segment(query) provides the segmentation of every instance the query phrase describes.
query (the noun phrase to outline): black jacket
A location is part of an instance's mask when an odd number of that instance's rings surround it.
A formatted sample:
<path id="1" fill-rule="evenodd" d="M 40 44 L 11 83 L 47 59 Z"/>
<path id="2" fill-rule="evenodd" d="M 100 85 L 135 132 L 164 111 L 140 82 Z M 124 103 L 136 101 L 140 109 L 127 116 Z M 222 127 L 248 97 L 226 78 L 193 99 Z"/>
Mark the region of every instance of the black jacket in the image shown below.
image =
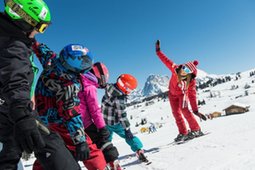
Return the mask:
<path id="1" fill-rule="evenodd" d="M 31 107 L 30 94 L 31 86 L 33 81 L 34 73 L 33 75 L 32 65 L 30 61 L 30 57 L 32 54 L 32 47 L 33 39 L 28 38 L 25 32 L 24 32 L 18 27 L 4 14 L 0 12 L 0 76 L 0 97 L 4 102 L 0 107 L 0 120 L 2 116 L 7 117 L 12 121 L 15 121 L 23 117 L 31 115 Z"/>

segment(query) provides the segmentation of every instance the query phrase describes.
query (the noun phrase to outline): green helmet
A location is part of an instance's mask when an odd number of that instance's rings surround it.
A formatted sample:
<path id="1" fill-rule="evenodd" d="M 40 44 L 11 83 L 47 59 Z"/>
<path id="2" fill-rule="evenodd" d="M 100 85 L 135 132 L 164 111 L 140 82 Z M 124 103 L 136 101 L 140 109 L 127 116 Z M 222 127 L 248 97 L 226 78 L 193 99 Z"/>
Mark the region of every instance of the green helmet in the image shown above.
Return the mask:
<path id="1" fill-rule="evenodd" d="M 22 19 L 29 24 L 35 28 L 40 32 L 44 32 L 45 28 L 47 27 L 51 20 L 51 17 L 49 9 L 45 2 L 42 0 L 5 0 L 5 12 L 14 20 L 20 20 Z"/>

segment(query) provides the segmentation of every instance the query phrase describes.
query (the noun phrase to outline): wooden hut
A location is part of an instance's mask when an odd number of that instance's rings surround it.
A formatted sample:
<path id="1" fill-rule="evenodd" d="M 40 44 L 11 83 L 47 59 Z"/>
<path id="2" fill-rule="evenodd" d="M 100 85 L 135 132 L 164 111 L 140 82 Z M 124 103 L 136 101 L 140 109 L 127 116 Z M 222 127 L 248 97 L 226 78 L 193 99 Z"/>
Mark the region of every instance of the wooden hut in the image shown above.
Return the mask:
<path id="1" fill-rule="evenodd" d="M 216 112 L 210 113 L 210 117 L 211 119 L 214 118 L 219 117 L 223 114 L 220 112 L 214 111 Z"/>
<path id="2" fill-rule="evenodd" d="M 234 104 L 230 106 L 224 109 L 224 110 L 226 114 L 226 116 L 228 115 L 239 114 L 244 113 L 249 111 L 249 107 L 251 106 L 237 105 L 239 104 Z"/>

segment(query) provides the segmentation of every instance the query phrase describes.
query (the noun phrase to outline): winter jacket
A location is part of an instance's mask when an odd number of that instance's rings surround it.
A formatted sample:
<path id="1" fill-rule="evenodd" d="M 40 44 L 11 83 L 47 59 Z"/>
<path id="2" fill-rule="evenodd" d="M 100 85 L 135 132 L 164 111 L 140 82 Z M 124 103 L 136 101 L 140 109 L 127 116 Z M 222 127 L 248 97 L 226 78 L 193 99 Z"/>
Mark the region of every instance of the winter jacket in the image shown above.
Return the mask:
<path id="1" fill-rule="evenodd" d="M 0 98 L 4 101 L 0 108 L 0 112 L 13 122 L 27 116 L 31 116 L 31 109 L 32 105 L 30 100 L 31 90 L 34 78 L 33 67 L 30 60 L 33 54 L 31 46 L 34 40 L 29 38 L 23 31 L 11 22 L 7 16 L 0 12 L 0 61 Z M 24 108 L 22 112 L 17 108 Z"/>
<path id="2" fill-rule="evenodd" d="M 82 118 L 83 123 L 85 128 L 89 127 L 93 122 L 99 130 L 104 127 L 105 127 L 105 123 L 103 117 L 100 106 L 99 105 L 97 97 L 97 86 L 98 88 L 97 78 L 91 73 L 89 72 L 81 76 L 82 89 L 79 93 L 80 103 L 80 111 Z"/>
<path id="3" fill-rule="evenodd" d="M 165 64 L 167 68 L 169 68 L 172 73 L 172 75 L 169 84 L 169 95 L 171 96 L 173 96 L 184 95 L 182 96 L 186 99 L 183 100 L 184 102 L 188 100 L 190 103 L 193 112 L 198 111 L 197 101 L 196 92 L 196 80 L 194 79 L 193 78 L 187 88 L 186 85 L 186 81 L 184 81 L 178 82 L 178 78 L 176 70 L 179 66 L 180 65 L 177 65 L 171 60 L 161 51 L 157 51 L 157 54 L 161 61 Z M 188 98 L 185 97 L 188 96 Z"/>
<path id="4" fill-rule="evenodd" d="M 50 127 L 59 126 L 67 129 L 72 140 L 75 145 L 81 143 L 85 141 L 84 127 L 81 119 L 80 110 L 80 101 L 78 97 L 78 93 L 80 89 L 79 74 L 67 72 L 60 62 L 56 54 L 43 44 L 33 46 L 36 54 L 44 69 L 39 77 L 35 91 L 36 104 L 36 108 L 38 112 L 40 117 L 44 123 Z"/>
<path id="5" fill-rule="evenodd" d="M 102 99 L 102 103 L 101 105 L 102 111 L 106 125 L 113 125 L 120 124 L 122 125 L 124 129 L 128 129 L 130 126 L 129 120 L 128 120 L 126 111 L 127 97 L 128 96 L 124 95 L 119 89 L 118 90 L 115 84 L 107 84 L 106 88 L 105 89 L 105 94 Z"/>

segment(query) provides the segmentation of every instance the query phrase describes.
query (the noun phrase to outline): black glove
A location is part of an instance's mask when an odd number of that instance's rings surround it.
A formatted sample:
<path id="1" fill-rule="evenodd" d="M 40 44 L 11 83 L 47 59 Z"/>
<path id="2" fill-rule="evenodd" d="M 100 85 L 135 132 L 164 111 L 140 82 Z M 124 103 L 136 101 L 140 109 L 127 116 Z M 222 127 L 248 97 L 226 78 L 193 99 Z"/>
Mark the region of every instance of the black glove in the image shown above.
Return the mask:
<path id="1" fill-rule="evenodd" d="M 203 114 L 197 111 L 194 111 L 193 113 L 200 118 L 205 121 L 207 120 L 207 117 Z"/>
<path id="2" fill-rule="evenodd" d="M 119 155 L 117 148 L 111 144 L 109 145 L 103 150 L 102 151 L 104 155 L 106 162 L 108 163 L 112 161 L 117 160 Z"/>
<path id="3" fill-rule="evenodd" d="M 86 142 L 82 142 L 84 143 L 81 143 L 77 145 L 76 146 L 76 159 L 79 161 L 87 160 L 90 156 L 90 151 L 87 143 Z"/>
<path id="4" fill-rule="evenodd" d="M 108 129 L 106 128 L 108 127 L 104 127 L 100 129 L 99 130 L 99 131 L 101 139 L 103 139 L 105 141 L 109 140 L 110 136 L 110 133 Z"/>
<path id="5" fill-rule="evenodd" d="M 130 128 L 126 130 L 125 131 L 125 135 L 126 139 L 130 139 L 129 140 L 133 139 L 134 136 L 133 135 L 131 131 L 130 132 Z"/>
<path id="6" fill-rule="evenodd" d="M 160 40 L 157 40 L 156 43 L 155 48 L 156 46 L 156 52 L 159 51 L 160 51 Z"/>
<path id="7" fill-rule="evenodd" d="M 45 147 L 45 143 L 38 128 L 36 121 L 37 120 L 33 117 L 28 116 L 16 122 L 14 127 L 14 131 L 15 137 L 22 149 L 28 153 L 32 153 L 35 149 L 39 149 Z"/>

